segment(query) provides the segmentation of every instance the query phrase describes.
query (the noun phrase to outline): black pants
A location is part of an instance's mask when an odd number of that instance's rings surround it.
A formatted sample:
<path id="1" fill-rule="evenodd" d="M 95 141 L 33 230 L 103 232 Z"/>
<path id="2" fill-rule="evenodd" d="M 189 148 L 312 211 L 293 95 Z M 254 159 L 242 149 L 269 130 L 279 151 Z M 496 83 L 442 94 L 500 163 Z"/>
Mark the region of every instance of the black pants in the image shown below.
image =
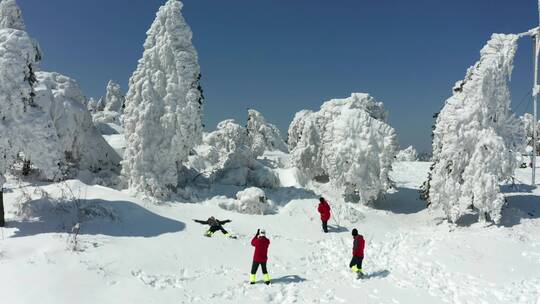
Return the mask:
<path id="1" fill-rule="evenodd" d="M 212 233 L 214 233 L 219 230 L 224 234 L 225 234 L 229 233 L 221 226 L 211 226 L 209 230 Z"/>
<path id="2" fill-rule="evenodd" d="M 322 221 L 322 227 L 324 232 L 327 233 L 328 231 L 328 221 Z"/>
<path id="3" fill-rule="evenodd" d="M 350 265 L 349 267 L 351 268 L 356 265 L 358 267 L 356 268 L 362 269 L 362 265 L 363 257 L 353 256 L 352 261 L 351 259 Z"/>
<path id="4" fill-rule="evenodd" d="M 258 268 L 260 264 L 262 269 L 263 274 L 267 274 L 268 273 L 266 265 L 266 262 L 256 262 L 254 261 L 252 265 L 251 272 L 251 274 L 256 274 Z"/>

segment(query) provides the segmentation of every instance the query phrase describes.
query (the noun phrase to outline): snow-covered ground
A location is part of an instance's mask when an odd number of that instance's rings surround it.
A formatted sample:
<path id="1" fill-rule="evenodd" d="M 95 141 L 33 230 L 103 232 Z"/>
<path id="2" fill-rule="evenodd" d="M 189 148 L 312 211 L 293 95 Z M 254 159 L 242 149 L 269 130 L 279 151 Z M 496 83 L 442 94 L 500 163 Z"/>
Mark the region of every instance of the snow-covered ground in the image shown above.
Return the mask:
<path id="1" fill-rule="evenodd" d="M 424 202 L 419 200 L 417 189 L 425 179 L 430 163 L 401 162 L 395 164 L 392 178 L 397 182 L 397 191 L 389 194 L 373 208 L 356 205 L 344 205 L 336 192 L 326 185 L 319 185 L 316 192 L 287 186 L 296 184 L 293 170 L 280 169 L 279 175 L 284 186 L 265 193 L 280 208 L 272 215 L 245 215 L 221 209 L 218 205 L 220 200 L 232 198 L 236 190 L 226 189 L 218 196 L 219 188 L 200 193 L 200 203 L 170 203 L 157 205 L 106 187 L 85 184 L 78 180 L 61 183 L 39 185 L 9 181 L 5 195 L 8 226 L 2 230 L 0 245 L 0 292 L 4 303 L 288 303 L 540 303 L 540 191 L 524 184 L 529 180 L 529 169 L 519 169 L 515 187 L 507 186 L 503 188 L 508 200 L 501 225 L 483 226 L 462 221 L 460 225 L 453 225 L 437 219 L 439 215 L 427 210 Z M 253 250 L 249 243 L 257 228 L 265 228 L 270 239 L 269 269 L 273 285 L 248 285 L 248 278 Z M 356 227 L 366 238 L 365 279 L 356 281 L 348 267 L 352 243 L 350 230 Z M 218 232 L 211 238 L 203 237 L 204 227 L 192 219 L 207 219 L 210 215 L 233 221 L 224 227 L 237 235 L 238 239 L 227 239 Z M 331 233 L 323 234 L 316 209 L 318 195 L 325 196 L 334 209 Z M 70 233 L 76 217 L 69 207 L 75 205 L 81 210 L 77 216 L 82 223 L 76 246 Z"/>

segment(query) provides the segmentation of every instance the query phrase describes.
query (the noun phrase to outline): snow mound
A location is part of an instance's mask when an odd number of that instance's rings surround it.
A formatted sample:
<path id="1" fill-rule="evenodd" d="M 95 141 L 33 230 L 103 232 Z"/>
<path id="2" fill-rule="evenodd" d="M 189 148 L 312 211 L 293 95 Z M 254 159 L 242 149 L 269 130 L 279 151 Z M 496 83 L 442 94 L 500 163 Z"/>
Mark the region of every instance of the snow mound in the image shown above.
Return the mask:
<path id="1" fill-rule="evenodd" d="M 255 187 L 251 187 L 237 193 L 236 196 L 236 200 L 232 201 L 224 202 L 219 204 L 222 208 L 235 211 L 240 213 L 247 214 L 257 214 L 262 215 L 267 213 L 271 210 L 272 206 L 271 202 L 267 199 L 265 193 L 262 189 Z"/>
<path id="2" fill-rule="evenodd" d="M 107 143 L 93 125 L 92 118 L 85 106 L 85 98 L 78 84 L 72 78 L 53 72 L 36 72 L 37 81 L 35 85 L 35 103 L 48 112 L 58 136 L 63 154 L 63 162 L 65 166 L 74 167 L 93 171 L 117 169 L 121 160 L 119 156 Z"/>
<path id="3" fill-rule="evenodd" d="M 416 150 L 413 146 L 409 146 L 409 147 L 398 152 L 396 159 L 398 161 L 417 161 L 418 159 L 418 154 Z"/>
<path id="4" fill-rule="evenodd" d="M 434 163 L 430 171 L 430 176 L 424 186 L 424 192 L 432 208 L 441 209 L 453 223 L 466 214 L 472 212 L 479 214 L 480 221 L 490 219 L 496 222 L 500 219 L 500 213 L 505 200 L 499 186 L 500 182 L 511 177 L 518 164 L 514 153 L 522 150 L 524 134 L 520 122 L 510 110 L 510 94 L 508 83 L 513 67 L 513 61 L 517 48 L 518 35 L 494 34 L 481 51 L 481 59 L 472 67 L 468 69 L 465 79 L 454 86 L 454 95 L 447 100 L 444 107 L 438 116 L 433 135 L 433 155 Z"/>
<path id="5" fill-rule="evenodd" d="M 373 201 L 392 186 L 389 175 L 397 149 L 396 131 L 386 123 L 387 112 L 382 104 L 367 94 L 355 93 L 348 98 L 331 100 L 323 104 L 319 112 L 303 111 L 297 113 L 289 129 L 289 142 L 292 156 L 296 165 L 309 181 L 317 176 L 327 176 L 332 184 L 340 187 L 344 186 L 346 195 L 354 194 L 362 203 L 368 203 Z"/>

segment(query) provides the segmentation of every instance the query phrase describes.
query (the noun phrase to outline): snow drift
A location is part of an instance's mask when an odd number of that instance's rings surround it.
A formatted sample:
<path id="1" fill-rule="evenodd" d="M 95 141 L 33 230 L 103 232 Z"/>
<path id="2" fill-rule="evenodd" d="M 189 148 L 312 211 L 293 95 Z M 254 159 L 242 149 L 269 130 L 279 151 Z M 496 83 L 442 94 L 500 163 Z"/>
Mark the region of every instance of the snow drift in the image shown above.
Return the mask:
<path id="1" fill-rule="evenodd" d="M 255 214 L 262 215 L 267 213 L 272 209 L 272 204 L 266 197 L 265 193 L 262 189 L 255 187 L 251 187 L 240 191 L 236 195 L 236 200 L 230 201 L 225 201 L 220 203 L 219 206 L 225 209 L 234 211 L 245 214 Z"/>
<path id="2" fill-rule="evenodd" d="M 345 188 L 345 195 L 353 194 L 358 195 L 359 200 L 364 203 L 372 202 L 381 194 L 390 188 L 392 184 L 389 177 L 389 173 L 397 150 L 397 143 L 395 130 L 386 123 L 387 113 L 382 104 L 367 94 L 355 93 L 348 98 L 331 100 L 323 104 L 319 112 L 313 112 L 305 110 L 297 113 L 289 129 L 289 147 L 295 163 L 298 168 L 309 180 L 319 176 L 327 176 L 334 185 Z"/>
<path id="3" fill-rule="evenodd" d="M 477 212 L 482 222 L 488 218 L 497 222 L 500 218 L 500 212 L 505 200 L 500 191 L 499 183 L 512 176 L 517 165 L 515 154 L 522 149 L 524 135 L 518 119 L 510 111 L 510 94 L 507 83 L 513 69 L 513 59 L 517 49 L 518 35 L 494 34 L 481 51 L 481 59 L 473 67 L 469 68 L 464 80 L 457 83 L 454 89 L 454 95 L 447 100 L 444 107 L 438 116 L 433 134 L 433 155 L 434 163 L 430 171 L 430 176 L 424 187 L 424 192 L 432 208 L 442 209 L 450 220 L 454 222 L 464 215 L 472 211 Z"/>

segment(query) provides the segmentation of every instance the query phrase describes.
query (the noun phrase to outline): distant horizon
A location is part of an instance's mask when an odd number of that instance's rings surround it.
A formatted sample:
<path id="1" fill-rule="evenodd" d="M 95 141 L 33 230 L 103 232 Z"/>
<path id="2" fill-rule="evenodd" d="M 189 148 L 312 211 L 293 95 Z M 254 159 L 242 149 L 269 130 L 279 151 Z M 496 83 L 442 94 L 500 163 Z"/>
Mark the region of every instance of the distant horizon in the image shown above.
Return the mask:
<path id="1" fill-rule="evenodd" d="M 419 152 L 431 150 L 431 128 L 434 114 L 442 108 L 455 82 L 463 78 L 467 69 L 479 59 L 479 51 L 493 32 L 516 33 L 538 26 L 537 0 L 530 0 L 513 3 L 504 0 L 440 1 L 411 0 L 406 3 L 362 3 L 352 0 L 343 0 L 339 6 L 325 1 L 295 2 L 280 0 L 265 3 L 242 0 L 227 3 L 208 0 L 188 0 L 184 2 L 183 15 L 193 31 L 193 42 L 198 52 L 206 101 L 204 112 L 205 131 L 212 131 L 219 122 L 230 118 L 243 125 L 247 117 L 247 108 L 253 108 L 261 112 L 268 121 L 278 126 L 286 139 L 288 126 L 297 111 L 304 109 L 317 110 L 326 100 L 349 97 L 354 92 L 367 93 L 384 103 L 389 113 L 389 124 L 396 129 L 401 148 L 413 145 Z M 124 91 L 142 53 L 147 30 L 164 0 L 143 0 L 91 1 L 52 0 L 46 1 L 18 0 L 29 34 L 39 42 L 44 52 L 42 70 L 59 72 L 77 80 L 88 98 L 103 96 L 109 79 L 119 83 Z M 518 116 L 531 110 L 530 91 L 532 84 L 532 58 L 531 43 L 523 38 L 515 63 L 515 71 L 511 81 L 512 105 Z"/>

